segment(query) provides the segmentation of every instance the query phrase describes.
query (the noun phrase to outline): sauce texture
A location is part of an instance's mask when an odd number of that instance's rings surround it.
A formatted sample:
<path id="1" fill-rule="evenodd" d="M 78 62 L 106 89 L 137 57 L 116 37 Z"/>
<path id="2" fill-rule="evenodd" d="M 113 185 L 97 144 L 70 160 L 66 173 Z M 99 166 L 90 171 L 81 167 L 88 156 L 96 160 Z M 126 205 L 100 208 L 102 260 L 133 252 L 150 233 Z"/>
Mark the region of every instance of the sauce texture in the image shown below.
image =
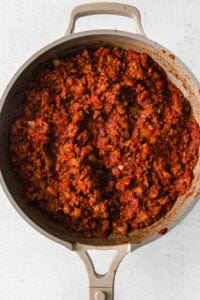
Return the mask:
<path id="1" fill-rule="evenodd" d="M 13 169 L 20 181 L 27 201 L 65 226 L 69 231 L 90 238 L 105 238 L 111 233 L 126 235 L 133 229 L 146 227 L 157 221 L 169 211 L 179 196 L 183 195 L 190 188 L 193 178 L 193 169 L 197 163 L 200 140 L 200 128 L 192 115 L 190 105 L 179 89 L 169 81 L 163 69 L 147 54 L 107 46 L 94 49 L 85 49 L 64 58 L 57 58 L 50 62 L 32 79 L 26 90 L 25 98 L 15 112 L 14 119 L 10 129 L 10 155 Z"/>

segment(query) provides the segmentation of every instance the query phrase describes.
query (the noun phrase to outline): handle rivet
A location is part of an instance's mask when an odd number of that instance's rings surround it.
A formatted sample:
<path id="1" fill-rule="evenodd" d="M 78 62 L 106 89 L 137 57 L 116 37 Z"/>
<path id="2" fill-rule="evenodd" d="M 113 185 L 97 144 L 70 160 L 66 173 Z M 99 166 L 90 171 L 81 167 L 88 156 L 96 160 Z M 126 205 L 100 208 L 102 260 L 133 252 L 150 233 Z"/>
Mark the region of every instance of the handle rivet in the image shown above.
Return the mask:
<path id="1" fill-rule="evenodd" d="M 99 292 L 96 292 L 95 296 L 95 300 L 105 300 L 106 298 L 105 297 L 105 293 L 101 291 L 97 291 Z"/>

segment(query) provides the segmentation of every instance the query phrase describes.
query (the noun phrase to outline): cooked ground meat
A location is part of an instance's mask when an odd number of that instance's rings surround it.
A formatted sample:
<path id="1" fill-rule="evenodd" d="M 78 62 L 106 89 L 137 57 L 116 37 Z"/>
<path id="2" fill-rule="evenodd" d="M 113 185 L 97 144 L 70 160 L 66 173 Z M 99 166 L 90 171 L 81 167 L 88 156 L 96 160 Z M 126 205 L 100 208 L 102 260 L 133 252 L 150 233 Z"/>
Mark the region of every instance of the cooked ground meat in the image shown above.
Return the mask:
<path id="1" fill-rule="evenodd" d="M 77 233 L 90 238 L 105 238 L 112 232 L 125 235 L 131 230 L 148 226 L 164 216 L 172 207 L 175 201 L 190 188 L 193 177 L 193 169 L 197 162 L 200 139 L 200 129 L 192 115 L 190 105 L 181 92 L 168 79 L 163 69 L 147 54 L 113 47 L 100 47 L 96 49 L 86 49 L 65 58 L 58 58 L 48 63 L 30 83 L 26 91 L 26 95 L 16 113 L 10 131 L 10 154 L 13 168 L 22 184 L 25 197 L 28 201 L 63 224 L 70 232 Z"/>

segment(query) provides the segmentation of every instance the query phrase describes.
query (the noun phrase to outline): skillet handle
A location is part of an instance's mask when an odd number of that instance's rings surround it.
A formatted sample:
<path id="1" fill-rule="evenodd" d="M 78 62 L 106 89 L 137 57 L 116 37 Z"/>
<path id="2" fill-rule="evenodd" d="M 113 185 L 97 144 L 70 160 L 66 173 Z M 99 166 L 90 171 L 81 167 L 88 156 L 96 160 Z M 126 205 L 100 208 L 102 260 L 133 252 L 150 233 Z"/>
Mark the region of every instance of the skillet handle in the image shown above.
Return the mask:
<path id="1" fill-rule="evenodd" d="M 102 246 L 98 247 L 85 245 L 81 244 L 76 244 L 74 249 L 83 261 L 86 267 L 88 272 L 89 282 L 89 300 L 114 300 L 114 281 L 117 269 L 121 261 L 124 257 L 126 255 L 131 251 L 131 244 L 126 244 L 115 246 L 110 247 L 106 246 Z M 116 254 L 111 264 L 107 273 L 103 275 L 99 274 L 95 271 L 95 267 L 91 257 L 87 250 L 116 250 Z"/>
<path id="2" fill-rule="evenodd" d="M 83 16 L 93 15 L 100 14 L 110 14 L 124 16 L 134 19 L 136 27 L 136 32 L 141 35 L 145 35 L 145 33 L 142 26 L 141 20 L 141 16 L 139 11 L 136 7 L 120 3 L 111 3 L 101 2 L 99 3 L 93 3 L 85 4 L 77 6 L 72 10 L 69 24 L 65 34 L 66 35 L 73 33 L 75 25 L 77 19 Z"/>

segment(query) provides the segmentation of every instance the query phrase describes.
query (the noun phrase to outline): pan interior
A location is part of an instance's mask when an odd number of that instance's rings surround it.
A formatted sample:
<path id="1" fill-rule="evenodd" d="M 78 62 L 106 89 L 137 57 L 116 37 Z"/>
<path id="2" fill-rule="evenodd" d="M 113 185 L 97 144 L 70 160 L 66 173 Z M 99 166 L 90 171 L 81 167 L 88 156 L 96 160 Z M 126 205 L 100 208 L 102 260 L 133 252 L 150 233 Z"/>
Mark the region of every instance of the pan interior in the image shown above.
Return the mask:
<path id="1" fill-rule="evenodd" d="M 62 225 L 57 223 L 33 207 L 30 206 L 25 203 L 21 187 L 12 170 L 9 157 L 9 130 L 12 119 L 13 112 L 23 98 L 27 83 L 42 67 L 50 59 L 57 56 L 62 57 L 86 47 L 95 47 L 102 45 L 118 46 L 125 49 L 133 49 L 139 52 L 144 52 L 148 54 L 163 67 L 171 81 L 181 90 L 186 98 L 190 101 L 193 113 L 196 120 L 200 125 L 200 96 L 198 83 L 188 69 L 176 58 L 167 50 L 155 43 L 142 36 L 120 32 L 108 31 L 97 31 L 93 32 L 83 33 L 67 37 L 61 39 L 44 48 L 27 61 L 17 73 L 14 77 L 3 95 L 0 119 L 0 149 L 1 153 L 0 158 L 1 180 L 9 198 L 19 212 L 35 227 L 40 231 L 50 237 L 68 245 L 76 242 L 85 244 L 96 245 L 116 245 L 129 242 L 135 247 L 148 242 L 160 236 L 158 233 L 161 229 L 166 228 L 170 229 L 190 210 L 197 200 L 200 188 L 199 184 L 200 178 L 200 158 L 194 171 L 194 178 L 193 183 L 189 191 L 182 197 L 178 199 L 169 213 L 157 222 L 150 226 L 139 230 L 134 230 L 126 237 L 115 235 L 110 235 L 107 240 L 101 239 L 87 239 L 77 235 L 69 233 Z"/>

